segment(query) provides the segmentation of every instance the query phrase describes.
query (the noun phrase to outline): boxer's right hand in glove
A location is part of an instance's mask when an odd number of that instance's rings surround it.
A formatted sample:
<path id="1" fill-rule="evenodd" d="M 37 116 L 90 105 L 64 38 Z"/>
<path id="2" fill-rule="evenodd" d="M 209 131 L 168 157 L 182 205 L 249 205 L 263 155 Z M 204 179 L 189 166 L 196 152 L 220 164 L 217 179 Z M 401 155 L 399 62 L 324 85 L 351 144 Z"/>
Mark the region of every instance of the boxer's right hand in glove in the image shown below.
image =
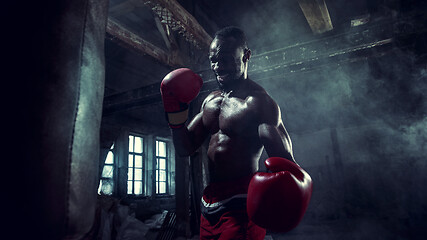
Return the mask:
<path id="1" fill-rule="evenodd" d="M 196 98 L 202 86 L 203 82 L 200 76 L 195 73 L 191 70 L 187 68 L 181 68 L 173 71 L 166 75 L 162 81 L 160 89 L 162 97 L 164 107 L 169 125 L 172 128 L 180 128 L 184 126 L 186 121 L 188 117 L 188 104 L 195 98 Z"/>
<path id="2" fill-rule="evenodd" d="M 257 225 L 277 232 L 286 232 L 296 227 L 301 220 L 306 210 L 312 194 L 312 181 L 310 175 L 298 165 L 291 161 L 284 158 L 276 157 L 271 157 L 266 160 L 265 165 L 272 173 L 259 172 L 254 175 L 249 186 L 247 200 L 248 217 Z"/>

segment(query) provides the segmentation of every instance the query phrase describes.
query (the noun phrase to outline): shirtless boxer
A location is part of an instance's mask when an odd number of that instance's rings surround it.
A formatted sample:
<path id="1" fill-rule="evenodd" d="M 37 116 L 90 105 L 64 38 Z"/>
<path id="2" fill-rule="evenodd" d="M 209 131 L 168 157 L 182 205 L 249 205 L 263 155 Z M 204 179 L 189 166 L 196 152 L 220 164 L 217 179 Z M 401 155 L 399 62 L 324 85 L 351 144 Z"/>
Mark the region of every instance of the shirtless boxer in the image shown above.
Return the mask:
<path id="1" fill-rule="evenodd" d="M 297 224 L 306 208 L 311 194 L 311 179 L 294 161 L 291 141 L 282 121 L 279 107 L 261 86 L 248 78 L 247 72 L 251 51 L 247 46 L 245 35 L 241 29 L 234 27 L 228 27 L 217 32 L 210 46 L 209 55 L 212 70 L 215 74 L 220 90 L 210 93 L 203 101 L 200 112 L 186 125 L 189 102 L 196 97 L 202 85 L 202 79 L 188 69 L 178 69 L 167 75 L 162 82 L 161 89 L 164 106 L 172 133 L 176 152 L 181 156 L 189 156 L 199 148 L 206 138 L 210 137 L 208 151 L 210 184 L 203 191 L 200 239 L 264 239 L 266 228 L 280 231 Z M 266 166 L 274 173 L 258 173 L 258 162 L 264 148 L 270 158 L 266 162 Z M 291 220 L 281 220 L 287 216 L 271 216 L 282 213 L 274 205 L 285 208 L 286 215 L 295 208 L 299 208 L 298 213 L 292 213 Z M 289 187 L 290 192 L 280 191 Z M 293 194 L 296 198 L 285 199 Z M 289 177 L 292 172 L 296 178 Z M 279 192 L 285 192 L 282 196 Z"/>

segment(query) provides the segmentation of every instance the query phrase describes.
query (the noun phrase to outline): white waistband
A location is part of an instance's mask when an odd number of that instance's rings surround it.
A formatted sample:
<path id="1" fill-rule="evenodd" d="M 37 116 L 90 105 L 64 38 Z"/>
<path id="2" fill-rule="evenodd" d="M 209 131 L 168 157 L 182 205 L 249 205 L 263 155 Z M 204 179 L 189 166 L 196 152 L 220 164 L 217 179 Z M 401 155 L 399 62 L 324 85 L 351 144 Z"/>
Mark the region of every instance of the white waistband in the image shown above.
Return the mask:
<path id="1" fill-rule="evenodd" d="M 238 194 L 226 199 L 213 203 L 207 203 L 202 196 L 201 201 L 206 208 L 212 208 L 220 206 L 224 204 L 233 199 L 238 198 L 247 198 L 247 194 Z"/>

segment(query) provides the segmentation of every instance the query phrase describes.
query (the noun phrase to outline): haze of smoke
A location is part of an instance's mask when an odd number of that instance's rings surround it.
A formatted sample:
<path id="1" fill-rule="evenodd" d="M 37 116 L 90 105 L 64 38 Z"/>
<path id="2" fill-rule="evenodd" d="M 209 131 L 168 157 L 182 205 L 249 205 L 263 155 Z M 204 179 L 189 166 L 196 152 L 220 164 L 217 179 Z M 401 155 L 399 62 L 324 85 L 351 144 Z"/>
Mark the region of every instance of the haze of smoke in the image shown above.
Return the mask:
<path id="1" fill-rule="evenodd" d="M 303 146 L 322 145 L 322 142 L 313 142 L 309 134 L 316 135 L 318 131 L 337 129 L 344 169 L 342 178 L 337 178 L 339 169 L 333 166 L 321 166 L 313 171 L 319 171 L 325 167 L 333 168 L 330 182 L 321 181 L 316 172 L 313 176 L 319 190 L 313 196 L 315 208 L 310 210 L 314 219 L 339 219 L 341 214 L 347 218 L 356 217 L 363 218 L 353 236 L 363 236 L 375 232 L 375 228 L 368 228 L 364 221 L 372 223 L 372 218 L 383 230 L 374 234 L 384 237 L 386 232 L 393 232 L 403 237 L 414 236 L 424 231 L 419 227 L 425 223 L 427 193 L 421 191 L 424 187 L 427 178 L 424 173 L 426 169 L 427 129 L 426 95 L 427 89 L 427 77 L 425 65 L 418 65 L 419 56 L 413 52 L 397 49 L 385 56 L 339 65 L 333 63 L 319 70 L 283 75 L 282 79 L 277 79 L 277 72 L 271 75 L 266 74 L 260 83 L 281 106 L 284 122 L 291 136 L 304 134 L 309 137 L 298 137 L 294 145 Z M 292 36 L 292 13 L 275 5 L 266 9 L 274 22 L 276 14 L 289 14 L 291 19 L 287 22 L 275 22 L 268 26 L 256 25 L 256 13 L 248 13 L 242 16 L 242 21 L 251 22 L 250 27 L 257 28 L 259 35 L 249 35 L 249 46 L 258 47 L 276 45 L 275 40 L 286 39 L 286 35 Z M 324 152 L 312 152 L 308 149 L 300 153 L 303 157 L 323 161 Z M 283 47 L 296 42 L 282 40 Z M 343 187 L 336 189 L 334 183 Z M 328 153 L 332 149 L 323 149 Z"/>

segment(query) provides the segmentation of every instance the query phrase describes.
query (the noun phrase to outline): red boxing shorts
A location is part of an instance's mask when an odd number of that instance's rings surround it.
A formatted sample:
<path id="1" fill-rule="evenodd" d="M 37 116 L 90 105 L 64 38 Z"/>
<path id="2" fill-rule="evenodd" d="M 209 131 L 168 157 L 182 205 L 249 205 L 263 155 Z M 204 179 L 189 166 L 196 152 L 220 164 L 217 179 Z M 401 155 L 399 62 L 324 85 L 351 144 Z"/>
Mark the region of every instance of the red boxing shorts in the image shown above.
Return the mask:
<path id="1" fill-rule="evenodd" d="M 248 186 L 252 176 L 248 176 L 234 181 L 224 182 L 212 183 L 205 188 L 203 194 L 201 201 L 201 210 L 200 239 L 217 239 L 224 240 L 229 239 L 238 240 L 240 239 L 261 240 L 265 238 L 266 230 L 249 221 L 246 210 L 246 203 Z"/>

